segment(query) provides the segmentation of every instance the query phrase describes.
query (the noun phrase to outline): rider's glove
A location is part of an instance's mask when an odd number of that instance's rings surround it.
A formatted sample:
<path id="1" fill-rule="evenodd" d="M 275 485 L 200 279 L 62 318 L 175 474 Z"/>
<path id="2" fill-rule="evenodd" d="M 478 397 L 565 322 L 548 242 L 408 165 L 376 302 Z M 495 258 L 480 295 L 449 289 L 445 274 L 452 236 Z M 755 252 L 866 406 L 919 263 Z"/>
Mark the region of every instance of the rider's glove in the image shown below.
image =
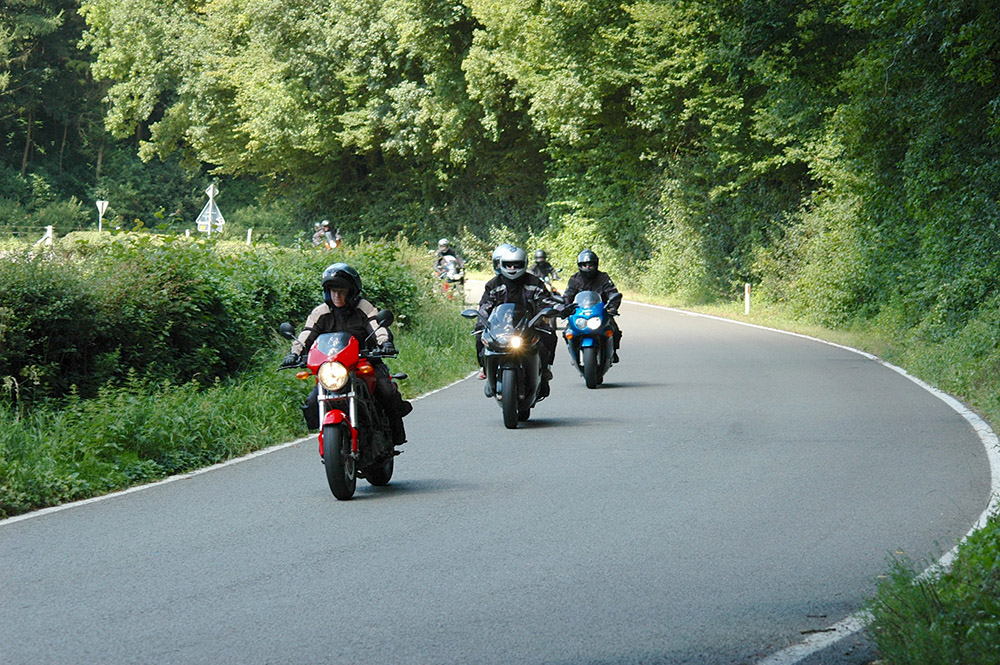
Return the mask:
<path id="1" fill-rule="evenodd" d="M 300 362 L 300 358 L 299 354 L 293 353 L 289 353 L 284 359 L 281 364 L 282 367 L 289 367 L 298 365 Z"/>
<path id="2" fill-rule="evenodd" d="M 386 355 L 393 355 L 397 354 L 397 351 L 393 343 L 394 342 L 389 341 L 380 346 L 380 353 Z"/>

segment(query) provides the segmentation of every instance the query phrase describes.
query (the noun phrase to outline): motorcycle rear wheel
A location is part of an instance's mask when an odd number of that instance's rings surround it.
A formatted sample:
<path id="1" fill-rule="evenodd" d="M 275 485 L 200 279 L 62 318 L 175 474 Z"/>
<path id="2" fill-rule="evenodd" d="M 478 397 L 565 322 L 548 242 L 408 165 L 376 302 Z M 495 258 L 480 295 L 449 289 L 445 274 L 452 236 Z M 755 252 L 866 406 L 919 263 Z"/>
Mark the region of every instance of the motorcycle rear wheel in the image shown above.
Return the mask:
<path id="1" fill-rule="evenodd" d="M 503 414 L 504 424 L 507 429 L 516 429 L 518 422 L 518 402 L 519 398 L 518 391 L 517 371 L 512 368 L 505 368 L 502 372 L 502 386 L 501 405 Z"/>
<path id="2" fill-rule="evenodd" d="M 586 347 L 582 350 L 583 360 L 584 375 L 586 386 L 591 389 L 596 388 L 599 382 L 598 376 L 599 372 L 597 352 L 597 346 Z"/>
<path id="3" fill-rule="evenodd" d="M 378 463 L 367 469 L 365 473 L 365 477 L 371 485 L 378 486 L 385 486 L 390 482 L 394 468 L 394 457 L 389 457 L 389 459 L 382 463 Z"/>
<path id="4" fill-rule="evenodd" d="M 324 450 L 324 465 L 329 486 L 334 496 L 339 500 L 348 500 L 352 498 L 355 492 L 357 479 L 354 460 L 350 457 L 351 447 L 351 437 L 347 428 L 341 425 L 326 425 L 323 430 Z"/>

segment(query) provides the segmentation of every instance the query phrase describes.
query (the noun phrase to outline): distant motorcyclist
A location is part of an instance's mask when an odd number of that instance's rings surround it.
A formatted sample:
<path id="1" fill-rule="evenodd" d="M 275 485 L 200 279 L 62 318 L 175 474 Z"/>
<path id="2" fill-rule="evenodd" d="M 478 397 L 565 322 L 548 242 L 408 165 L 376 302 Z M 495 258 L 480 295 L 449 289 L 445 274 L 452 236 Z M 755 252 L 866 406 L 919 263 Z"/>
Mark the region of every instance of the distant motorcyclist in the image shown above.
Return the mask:
<path id="1" fill-rule="evenodd" d="M 555 280 L 559 278 L 558 271 L 548 261 L 546 251 L 539 249 L 534 252 L 534 264 L 529 270 L 529 272 L 544 281 L 547 277 L 551 280 Z"/>
<path id="2" fill-rule="evenodd" d="M 335 249 L 342 244 L 342 237 L 338 229 L 334 229 L 330 221 L 325 219 L 315 225 L 315 231 L 312 238 L 313 244 L 317 246 L 323 246 L 328 249 Z"/>
<path id="3" fill-rule="evenodd" d="M 480 301 L 479 310 L 482 319 L 488 319 L 491 312 L 498 304 L 513 303 L 523 306 L 527 317 L 531 318 L 539 311 L 547 307 L 559 307 L 558 303 L 545 288 L 544 283 L 526 270 L 527 257 L 524 250 L 516 247 L 508 247 L 500 253 L 498 264 L 499 274 L 489 282 Z M 552 378 L 550 367 L 554 358 L 556 343 L 555 334 L 542 334 L 540 359 L 543 366 L 541 395 L 548 395 L 548 380 Z M 483 367 L 482 341 L 477 344 L 477 353 L 481 367 Z"/>
<path id="4" fill-rule="evenodd" d="M 612 317 L 609 322 L 614 332 L 614 347 L 615 351 L 613 362 L 619 362 L 618 351 L 620 347 L 621 332 L 614 317 L 618 315 L 618 310 L 623 297 L 617 289 L 608 274 L 599 270 L 599 259 L 595 252 L 589 249 L 583 249 L 576 258 L 579 271 L 570 277 L 566 288 L 563 294 L 566 303 L 572 303 L 577 293 L 584 291 L 594 291 L 600 295 L 605 305 L 607 314 Z M 570 313 L 572 309 L 567 309 L 563 315 L 564 317 Z"/>
<path id="5" fill-rule="evenodd" d="M 325 268 L 322 278 L 324 302 L 313 309 L 307 318 L 303 330 L 292 343 L 290 351 L 282 363 L 283 367 L 296 366 L 301 362 L 302 356 L 312 345 L 318 335 L 331 332 L 346 332 L 355 337 L 362 349 L 377 349 L 384 353 L 396 353 L 390 331 L 376 322 L 377 309 L 361 295 L 361 278 L 357 271 L 346 263 L 335 263 Z M 406 441 L 402 418 L 412 410 L 412 405 L 402 399 L 397 386 L 390 380 L 389 371 L 382 358 L 369 358 L 376 375 L 375 398 L 385 411 L 390 421 L 394 445 L 400 445 Z M 314 388 L 302 409 L 310 429 L 318 429 L 318 388 Z"/>
<path id="6" fill-rule="evenodd" d="M 450 241 L 446 238 L 442 238 L 438 241 L 438 245 L 434 255 L 434 268 L 439 273 L 446 256 L 452 256 L 457 259 L 460 268 L 464 268 L 464 261 L 451 246 Z"/>

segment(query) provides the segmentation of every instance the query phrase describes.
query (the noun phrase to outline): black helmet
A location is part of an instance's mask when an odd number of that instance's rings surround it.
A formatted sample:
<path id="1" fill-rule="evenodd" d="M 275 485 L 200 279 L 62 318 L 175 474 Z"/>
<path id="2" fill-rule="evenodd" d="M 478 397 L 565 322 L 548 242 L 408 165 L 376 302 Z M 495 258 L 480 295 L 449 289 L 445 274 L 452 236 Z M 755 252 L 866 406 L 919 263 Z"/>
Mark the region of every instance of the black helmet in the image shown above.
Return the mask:
<path id="1" fill-rule="evenodd" d="M 322 283 L 325 302 L 330 308 L 334 307 L 330 293 L 333 288 L 347 289 L 348 293 L 346 301 L 348 306 L 354 306 L 360 298 L 362 285 L 360 276 L 354 268 L 343 262 L 338 262 L 327 267 L 323 272 Z"/>
<path id="2" fill-rule="evenodd" d="M 546 260 L 547 256 L 545 250 L 539 249 L 534 252 L 534 259 L 536 263 L 538 263 Z"/>
<path id="3" fill-rule="evenodd" d="M 599 263 L 598 256 L 592 250 L 586 249 L 579 253 L 577 260 L 577 264 L 580 272 L 587 276 L 592 275 L 598 271 Z"/>
<path id="4" fill-rule="evenodd" d="M 504 243 L 497 246 L 492 254 L 492 262 L 495 275 L 500 275 L 500 258 L 503 253 L 510 249 L 514 249 L 514 246 L 509 243 Z"/>
<path id="5" fill-rule="evenodd" d="M 525 274 L 526 268 L 526 253 L 523 249 L 515 247 L 510 247 L 503 252 L 500 256 L 499 263 L 499 270 L 501 275 L 510 280 L 515 280 L 521 278 Z"/>

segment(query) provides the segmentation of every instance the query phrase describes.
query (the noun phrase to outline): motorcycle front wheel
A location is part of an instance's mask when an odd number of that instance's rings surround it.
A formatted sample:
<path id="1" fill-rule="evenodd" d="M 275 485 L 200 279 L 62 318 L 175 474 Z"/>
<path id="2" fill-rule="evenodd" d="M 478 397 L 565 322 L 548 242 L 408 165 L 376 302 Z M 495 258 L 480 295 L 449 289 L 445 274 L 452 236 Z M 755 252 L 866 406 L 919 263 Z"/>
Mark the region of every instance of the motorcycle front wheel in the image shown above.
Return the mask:
<path id="1" fill-rule="evenodd" d="M 599 382 L 598 377 L 599 369 L 598 365 L 597 346 L 586 347 L 582 350 L 584 375 L 586 386 L 591 389 L 596 388 Z"/>
<path id="2" fill-rule="evenodd" d="M 501 405 L 503 414 L 504 424 L 507 429 L 513 429 L 517 427 L 518 421 L 518 406 L 519 394 L 517 376 L 517 371 L 512 368 L 505 368 L 502 372 L 502 386 Z"/>
<path id="3" fill-rule="evenodd" d="M 324 456 L 324 465 L 329 486 L 334 496 L 339 500 L 348 500 L 352 498 L 356 488 L 355 460 L 350 457 L 351 447 L 351 436 L 347 428 L 341 425 L 326 425 L 323 430 Z"/>

